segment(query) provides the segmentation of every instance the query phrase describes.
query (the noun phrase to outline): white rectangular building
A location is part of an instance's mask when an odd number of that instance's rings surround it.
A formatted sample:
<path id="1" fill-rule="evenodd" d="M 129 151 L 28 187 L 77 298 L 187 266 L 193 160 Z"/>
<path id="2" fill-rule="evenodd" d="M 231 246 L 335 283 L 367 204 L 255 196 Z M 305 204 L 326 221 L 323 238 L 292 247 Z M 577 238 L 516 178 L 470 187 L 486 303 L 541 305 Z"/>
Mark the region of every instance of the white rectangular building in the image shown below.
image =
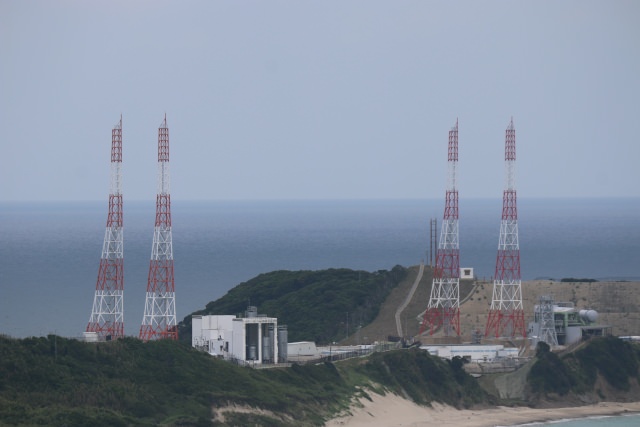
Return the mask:
<path id="1" fill-rule="evenodd" d="M 231 340 L 233 329 L 233 320 L 236 316 L 230 315 L 206 316 L 194 315 L 192 318 L 192 346 L 198 348 L 206 350 L 210 354 L 224 357 L 229 351 L 229 341 Z"/>
<path id="2" fill-rule="evenodd" d="M 234 359 L 259 363 L 275 363 L 278 361 L 277 324 L 277 318 L 272 318 L 259 316 L 253 317 L 237 318 L 233 319 L 233 337 L 231 349 L 231 354 Z"/>
<path id="3" fill-rule="evenodd" d="M 517 357 L 519 353 L 518 348 L 506 348 L 502 345 L 427 345 L 419 347 L 427 351 L 432 355 L 447 359 L 451 359 L 458 356 L 474 362 L 483 361 L 492 361 L 497 358 L 510 357 Z"/>
<path id="4" fill-rule="evenodd" d="M 227 359 L 233 359 L 243 362 L 250 362 L 256 364 L 286 362 L 287 344 L 287 337 L 286 326 L 278 328 L 277 319 L 257 314 L 256 307 L 249 307 L 246 313 L 246 317 L 237 317 L 233 315 L 193 315 L 192 320 L 192 346 L 203 350 L 213 355 Z"/>

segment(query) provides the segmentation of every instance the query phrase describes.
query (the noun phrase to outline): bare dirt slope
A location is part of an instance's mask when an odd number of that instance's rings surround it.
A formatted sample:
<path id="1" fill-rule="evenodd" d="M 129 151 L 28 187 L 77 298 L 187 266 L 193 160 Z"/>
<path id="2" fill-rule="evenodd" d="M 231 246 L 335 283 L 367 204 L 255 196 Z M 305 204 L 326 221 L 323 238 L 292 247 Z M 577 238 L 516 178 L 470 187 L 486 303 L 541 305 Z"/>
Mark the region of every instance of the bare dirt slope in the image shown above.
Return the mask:
<path id="1" fill-rule="evenodd" d="M 359 344 L 387 340 L 389 336 L 397 336 L 395 317 L 396 310 L 405 300 L 418 274 L 419 266 L 409 267 L 409 272 L 405 280 L 393 289 L 381 307 L 378 315 L 372 323 L 362 328 L 358 332 L 353 334 L 343 344 Z M 406 336 L 413 336 L 418 334 L 420 325 L 415 319 L 425 308 L 428 302 L 432 279 L 432 270 L 429 266 L 425 266 L 422 278 L 411 300 L 401 315 L 401 319 L 403 331 Z"/>
<path id="2" fill-rule="evenodd" d="M 555 301 L 571 301 L 579 308 L 587 308 L 596 310 L 599 314 L 598 323 L 604 325 L 612 325 L 613 335 L 640 335 L 640 282 L 557 282 L 545 280 L 543 281 L 527 281 L 522 284 L 525 319 L 526 324 L 532 320 L 534 307 L 540 295 L 552 295 Z M 472 296 L 461 307 L 461 327 L 463 335 L 469 335 L 473 328 L 484 330 L 491 301 L 493 284 L 488 282 L 480 282 Z"/>
<path id="3" fill-rule="evenodd" d="M 552 295 L 556 301 L 571 301 L 579 308 L 589 308 L 599 312 L 598 324 L 612 325 L 613 335 L 640 335 L 640 282 L 557 282 L 546 280 L 522 282 L 523 300 L 526 324 L 533 319 L 533 308 L 540 295 Z M 410 290 L 418 274 L 419 266 L 414 266 L 409 269 L 408 277 L 394 289 L 384 303 L 376 319 L 371 323 L 350 336 L 346 343 L 355 344 L 384 340 L 397 334 L 395 319 L 395 312 L 404 301 Z M 492 282 L 478 282 L 462 281 L 460 290 L 461 308 L 460 312 L 461 334 L 464 341 L 468 341 L 473 330 L 484 331 L 491 302 L 493 286 Z M 402 326 L 405 336 L 417 336 L 420 329 L 420 323 L 417 319 L 424 311 L 428 303 L 433 277 L 433 271 L 429 266 L 425 266 L 423 276 L 411 301 L 401 315 Z"/>

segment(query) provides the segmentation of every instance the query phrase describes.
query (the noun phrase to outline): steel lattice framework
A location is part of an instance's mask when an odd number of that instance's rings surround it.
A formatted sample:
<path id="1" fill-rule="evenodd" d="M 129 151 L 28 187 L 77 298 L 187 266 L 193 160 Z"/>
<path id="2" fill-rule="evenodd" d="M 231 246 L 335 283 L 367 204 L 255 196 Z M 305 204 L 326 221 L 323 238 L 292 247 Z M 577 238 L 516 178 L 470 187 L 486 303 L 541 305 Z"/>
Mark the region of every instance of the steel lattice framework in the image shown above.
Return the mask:
<path id="1" fill-rule="evenodd" d="M 108 340 L 124 337 L 123 292 L 124 287 L 123 260 L 123 209 L 122 186 L 122 115 L 119 121 L 112 130 L 110 185 L 109 204 L 105 235 L 104 239 L 91 315 L 85 332 L 96 332 L 100 340 Z"/>
<path id="2" fill-rule="evenodd" d="M 460 336 L 459 282 L 460 268 L 459 255 L 458 212 L 457 170 L 458 158 L 458 120 L 449 133 L 448 154 L 448 187 L 446 191 L 444 214 L 438 246 L 432 286 L 428 307 L 424 315 L 421 332 L 429 327 L 431 335 L 442 326 L 444 334 L 448 336 L 453 332 Z"/>
<path id="3" fill-rule="evenodd" d="M 522 297 L 520 266 L 520 254 L 518 232 L 517 201 L 515 183 L 516 137 L 512 118 L 506 130 L 505 143 L 506 184 L 503 196 L 503 205 L 492 300 L 485 331 L 485 337 L 494 333 L 495 337 L 506 336 L 514 337 L 518 334 L 526 338 Z"/>
<path id="4" fill-rule="evenodd" d="M 554 308 L 554 301 L 552 295 L 543 295 L 539 297 L 539 304 L 536 310 L 536 316 L 540 326 L 538 337 L 539 341 L 546 342 L 551 348 L 558 346 L 557 334 L 555 329 Z"/>
<path id="5" fill-rule="evenodd" d="M 144 341 L 167 338 L 178 339 L 175 305 L 174 265 L 172 244 L 171 211 L 169 176 L 169 132 L 165 115 L 164 119 L 158 130 L 158 190 L 156 202 L 156 214 L 152 250 L 149 271 L 144 314 L 139 336 Z"/>

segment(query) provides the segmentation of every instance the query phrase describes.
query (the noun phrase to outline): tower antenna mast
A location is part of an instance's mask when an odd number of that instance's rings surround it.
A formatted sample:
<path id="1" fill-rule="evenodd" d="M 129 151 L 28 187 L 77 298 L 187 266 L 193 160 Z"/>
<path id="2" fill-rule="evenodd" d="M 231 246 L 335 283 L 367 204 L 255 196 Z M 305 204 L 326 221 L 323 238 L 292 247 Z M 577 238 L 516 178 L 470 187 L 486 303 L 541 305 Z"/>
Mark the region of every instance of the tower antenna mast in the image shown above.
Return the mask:
<path id="1" fill-rule="evenodd" d="M 506 130 L 505 147 L 506 186 L 503 195 L 503 205 L 494 281 L 492 300 L 485 330 L 485 336 L 492 334 L 496 337 L 505 336 L 515 337 L 517 333 L 526 338 L 522 298 L 518 228 L 517 203 L 515 180 L 516 145 L 515 130 L 512 118 Z"/>
<path id="2" fill-rule="evenodd" d="M 165 115 L 164 119 L 158 130 L 158 189 L 156 201 L 156 214 L 151 257 L 149 270 L 144 313 L 139 336 L 141 340 L 146 341 L 157 339 L 178 339 L 175 305 L 174 264 L 172 242 L 169 161 L 169 132 Z"/>
<path id="3" fill-rule="evenodd" d="M 122 115 L 119 121 L 112 130 L 110 185 L 109 204 L 105 235 L 104 239 L 91 315 L 85 331 L 97 333 L 99 340 L 109 340 L 124 337 L 123 292 L 124 287 L 123 262 L 123 209 L 122 186 Z"/>
<path id="4" fill-rule="evenodd" d="M 457 169 L 458 159 L 458 119 L 455 125 L 449 132 L 448 153 L 448 186 L 446 192 L 445 206 L 440 237 L 436 254 L 436 260 L 430 297 L 421 328 L 421 333 L 428 327 L 431 335 L 441 326 L 446 337 L 454 333 L 460 336 L 459 283 L 460 270 L 459 253 L 458 211 Z"/>

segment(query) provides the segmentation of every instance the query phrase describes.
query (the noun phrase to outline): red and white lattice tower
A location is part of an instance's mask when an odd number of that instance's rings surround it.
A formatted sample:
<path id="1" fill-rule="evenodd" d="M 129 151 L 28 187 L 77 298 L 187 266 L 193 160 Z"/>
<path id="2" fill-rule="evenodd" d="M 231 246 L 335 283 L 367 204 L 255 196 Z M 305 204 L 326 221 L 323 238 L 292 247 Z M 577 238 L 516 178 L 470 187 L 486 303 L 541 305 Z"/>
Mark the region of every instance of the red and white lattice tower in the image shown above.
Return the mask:
<path id="1" fill-rule="evenodd" d="M 156 202 L 156 215 L 151 257 L 149 271 L 144 314 L 139 336 L 144 341 L 155 339 L 178 339 L 175 304 L 174 266 L 172 243 L 171 212 L 169 177 L 169 133 L 165 115 L 164 119 L 158 130 L 158 190 Z"/>
<path id="2" fill-rule="evenodd" d="M 99 268 L 92 310 L 86 331 L 96 333 L 101 341 L 124 337 L 123 292 L 124 286 L 123 263 L 123 214 L 122 181 L 121 169 L 122 165 L 122 115 L 120 120 L 112 130 L 110 185 L 109 204 L 106 228 Z"/>
<path id="3" fill-rule="evenodd" d="M 503 206 L 493 290 L 493 295 L 485 332 L 485 336 L 495 335 L 495 337 L 506 336 L 514 337 L 518 334 L 526 338 L 522 297 L 520 266 L 520 255 L 518 233 L 517 204 L 515 180 L 516 143 L 514 126 L 512 118 L 506 131 L 505 146 L 506 184 L 503 196 Z"/>
<path id="4" fill-rule="evenodd" d="M 427 309 L 424 315 L 421 332 L 429 328 L 432 335 L 438 328 L 442 327 L 444 334 L 448 336 L 454 333 L 460 336 L 459 283 L 460 270 L 459 253 L 458 211 L 457 169 L 458 159 L 458 120 L 449 133 L 448 154 L 448 186 L 446 192 L 445 207 L 440 237 L 436 254 L 436 260 L 430 297 Z"/>

